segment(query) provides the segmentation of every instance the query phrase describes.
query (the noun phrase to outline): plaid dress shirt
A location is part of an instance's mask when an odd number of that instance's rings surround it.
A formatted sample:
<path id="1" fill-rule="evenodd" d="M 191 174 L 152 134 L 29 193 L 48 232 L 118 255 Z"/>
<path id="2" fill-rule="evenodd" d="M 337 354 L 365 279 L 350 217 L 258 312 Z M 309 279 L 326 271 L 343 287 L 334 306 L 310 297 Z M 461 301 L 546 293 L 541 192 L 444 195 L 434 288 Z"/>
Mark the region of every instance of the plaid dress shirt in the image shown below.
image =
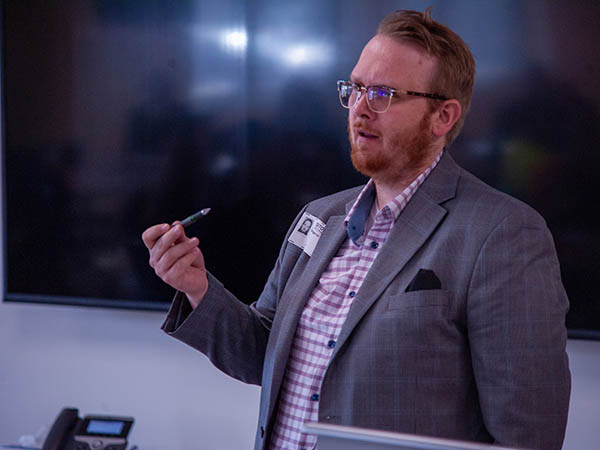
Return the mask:
<path id="1" fill-rule="evenodd" d="M 301 431 L 304 422 L 317 422 L 321 384 L 332 353 L 355 296 L 399 215 L 419 187 L 441 158 L 442 152 L 436 160 L 394 199 L 377 212 L 374 182 L 370 180 L 355 201 L 345 220 L 348 237 L 326 269 L 309 297 L 301 315 L 295 334 L 281 390 L 279 406 L 271 443 L 271 449 L 314 449 L 316 442 L 316 436 L 306 434 Z"/>

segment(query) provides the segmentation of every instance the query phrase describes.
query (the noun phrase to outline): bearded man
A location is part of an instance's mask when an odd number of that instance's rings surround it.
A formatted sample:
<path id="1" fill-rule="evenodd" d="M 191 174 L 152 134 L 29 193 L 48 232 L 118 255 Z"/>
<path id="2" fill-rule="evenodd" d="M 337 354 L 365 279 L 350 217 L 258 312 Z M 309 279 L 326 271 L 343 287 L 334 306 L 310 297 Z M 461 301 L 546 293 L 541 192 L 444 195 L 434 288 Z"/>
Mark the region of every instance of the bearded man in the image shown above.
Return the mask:
<path id="1" fill-rule="evenodd" d="M 143 239 L 150 252 L 150 264 L 162 279 L 178 290 L 163 327 L 168 334 L 205 353 L 215 366 L 238 380 L 263 386 L 255 449 L 314 449 L 315 437 L 302 431 L 304 422 L 320 422 L 530 448 L 560 449 L 566 426 L 570 389 L 565 322 L 568 300 L 561 282 L 554 243 L 543 219 L 528 206 L 488 186 L 456 165 L 446 149 L 459 133 L 470 105 L 475 73 L 474 58 L 460 36 L 431 18 L 429 12 L 399 11 L 388 15 L 363 50 L 348 80 L 337 81 L 341 105 L 348 109 L 348 131 L 354 167 L 370 178 L 368 184 L 308 203 L 292 224 L 261 296 L 250 307 L 235 298 L 207 270 L 196 238 L 188 238 L 180 225 L 157 224 L 144 232 Z M 318 232 L 299 233 L 299 224 L 310 219 Z"/>

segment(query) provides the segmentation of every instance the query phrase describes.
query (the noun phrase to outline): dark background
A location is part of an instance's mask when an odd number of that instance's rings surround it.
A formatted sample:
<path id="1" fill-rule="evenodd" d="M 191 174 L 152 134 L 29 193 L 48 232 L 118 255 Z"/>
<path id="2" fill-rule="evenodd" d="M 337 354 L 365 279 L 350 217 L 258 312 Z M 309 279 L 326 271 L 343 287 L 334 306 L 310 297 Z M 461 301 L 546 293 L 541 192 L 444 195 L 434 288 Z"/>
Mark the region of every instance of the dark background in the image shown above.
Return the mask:
<path id="1" fill-rule="evenodd" d="M 250 303 L 259 295 L 289 224 L 306 201 L 364 182 L 349 164 L 345 111 L 339 105 L 334 81 L 348 77 L 362 49 L 388 11 L 433 7 L 433 17 L 457 31 L 474 51 L 478 71 L 472 108 L 462 134 L 449 150 L 455 159 L 486 182 L 529 203 L 546 218 L 556 243 L 571 307 L 567 322 L 572 337 L 600 337 L 600 303 L 595 285 L 600 281 L 600 232 L 597 227 L 600 158 L 599 153 L 600 48 L 597 44 L 600 5 L 594 1 L 366 1 L 184 0 L 92 0 L 32 1 L 2 1 L 5 299 L 165 310 L 174 292 L 154 275 L 140 237 L 143 230 L 153 224 L 181 219 L 201 208 L 213 207 L 211 214 L 188 231 L 199 236 L 209 269 L 243 300 Z"/>

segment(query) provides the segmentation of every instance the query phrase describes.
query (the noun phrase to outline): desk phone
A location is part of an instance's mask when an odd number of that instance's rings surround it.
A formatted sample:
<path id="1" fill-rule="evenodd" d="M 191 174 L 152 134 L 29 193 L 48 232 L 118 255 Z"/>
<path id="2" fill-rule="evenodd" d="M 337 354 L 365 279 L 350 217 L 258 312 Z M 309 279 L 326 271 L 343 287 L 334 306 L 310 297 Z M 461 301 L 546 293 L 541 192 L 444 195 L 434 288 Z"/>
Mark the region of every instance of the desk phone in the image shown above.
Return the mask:
<path id="1" fill-rule="evenodd" d="M 127 445 L 127 437 L 134 422 L 133 417 L 125 417 L 102 415 L 93 415 L 85 416 L 82 420 L 78 415 L 78 410 L 74 408 L 64 408 L 57 417 L 44 443 L 42 450 L 125 450 Z"/>

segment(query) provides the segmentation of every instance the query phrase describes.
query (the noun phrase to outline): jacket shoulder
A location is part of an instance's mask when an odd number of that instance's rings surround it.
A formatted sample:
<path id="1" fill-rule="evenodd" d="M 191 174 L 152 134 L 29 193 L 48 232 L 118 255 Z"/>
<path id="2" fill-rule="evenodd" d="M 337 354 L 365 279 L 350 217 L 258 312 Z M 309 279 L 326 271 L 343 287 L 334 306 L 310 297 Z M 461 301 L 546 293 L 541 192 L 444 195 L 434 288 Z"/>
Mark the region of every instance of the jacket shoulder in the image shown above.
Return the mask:
<path id="1" fill-rule="evenodd" d="M 542 216 L 533 208 L 524 202 L 516 198 L 489 185 L 471 173 L 460 167 L 460 177 L 457 189 L 457 199 L 460 199 L 458 208 L 465 214 L 477 212 L 477 216 L 480 218 L 503 220 L 510 216 L 521 219 L 519 221 L 536 226 L 546 227 L 546 223 Z"/>
<path id="2" fill-rule="evenodd" d="M 362 185 L 334 193 L 312 201 L 306 206 L 306 212 L 319 216 L 323 221 L 323 217 L 328 217 L 332 215 L 341 215 L 346 213 L 346 206 L 355 200 L 365 185 Z"/>

